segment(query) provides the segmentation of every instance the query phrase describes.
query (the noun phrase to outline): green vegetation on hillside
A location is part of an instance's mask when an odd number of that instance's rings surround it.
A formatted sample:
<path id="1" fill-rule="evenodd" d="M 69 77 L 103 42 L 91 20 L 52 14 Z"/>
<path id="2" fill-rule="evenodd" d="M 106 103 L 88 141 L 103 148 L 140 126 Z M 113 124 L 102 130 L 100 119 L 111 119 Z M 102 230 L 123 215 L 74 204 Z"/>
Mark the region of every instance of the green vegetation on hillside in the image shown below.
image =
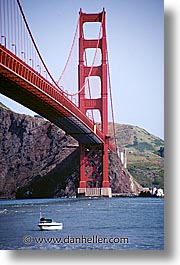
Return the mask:
<path id="1" fill-rule="evenodd" d="M 164 142 L 163 140 L 136 126 L 121 124 L 115 124 L 117 141 L 120 151 L 126 150 L 127 158 L 127 167 L 132 176 L 144 187 L 149 187 L 156 186 L 164 188 Z"/>

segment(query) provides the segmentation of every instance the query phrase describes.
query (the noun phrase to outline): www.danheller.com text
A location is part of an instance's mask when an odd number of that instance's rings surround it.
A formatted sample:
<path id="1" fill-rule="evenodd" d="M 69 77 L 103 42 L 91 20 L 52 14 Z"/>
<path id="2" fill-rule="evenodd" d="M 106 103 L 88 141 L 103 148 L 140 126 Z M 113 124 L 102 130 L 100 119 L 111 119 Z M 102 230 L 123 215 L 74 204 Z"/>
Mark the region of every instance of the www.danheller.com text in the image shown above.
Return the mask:
<path id="1" fill-rule="evenodd" d="M 65 237 L 33 237 L 29 235 L 23 237 L 23 242 L 26 244 L 50 244 L 128 244 L 129 242 L 128 237 L 104 237 L 97 235 L 93 235 L 88 237 L 83 235 L 75 237 L 76 236 L 69 236 L 69 235 Z"/>

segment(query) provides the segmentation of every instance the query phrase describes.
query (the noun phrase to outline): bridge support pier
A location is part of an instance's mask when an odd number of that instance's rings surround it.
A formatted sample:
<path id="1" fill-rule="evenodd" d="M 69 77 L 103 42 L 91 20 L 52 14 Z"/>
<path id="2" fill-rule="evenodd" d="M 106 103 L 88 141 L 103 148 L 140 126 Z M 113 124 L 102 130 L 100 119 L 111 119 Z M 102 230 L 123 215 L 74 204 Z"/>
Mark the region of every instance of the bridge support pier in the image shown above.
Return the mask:
<path id="1" fill-rule="evenodd" d="M 78 196 L 97 196 L 112 197 L 112 195 L 109 181 L 108 168 L 108 143 L 109 139 L 107 137 L 104 145 L 80 144 L 80 179 L 78 191 Z"/>

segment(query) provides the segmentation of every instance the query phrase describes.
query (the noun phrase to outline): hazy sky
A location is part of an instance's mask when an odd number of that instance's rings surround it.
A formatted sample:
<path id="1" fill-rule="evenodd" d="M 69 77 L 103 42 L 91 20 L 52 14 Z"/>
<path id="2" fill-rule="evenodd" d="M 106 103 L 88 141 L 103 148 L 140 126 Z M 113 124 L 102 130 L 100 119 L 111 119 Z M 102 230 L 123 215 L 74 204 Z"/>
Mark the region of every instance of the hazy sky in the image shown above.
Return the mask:
<path id="1" fill-rule="evenodd" d="M 106 20 L 107 36 L 111 83 L 113 95 L 113 101 L 115 118 L 115 122 L 137 125 L 158 136 L 164 139 L 164 4 L 163 0 L 50 0 L 21 0 L 22 6 L 35 40 L 47 66 L 57 81 L 66 61 L 71 45 L 77 21 L 80 7 L 86 13 L 96 13 L 102 11 L 103 6 L 106 11 Z M 0 100 L 17 112 L 24 112 L 28 113 L 28 111 L 14 104 L 0 94 Z"/>

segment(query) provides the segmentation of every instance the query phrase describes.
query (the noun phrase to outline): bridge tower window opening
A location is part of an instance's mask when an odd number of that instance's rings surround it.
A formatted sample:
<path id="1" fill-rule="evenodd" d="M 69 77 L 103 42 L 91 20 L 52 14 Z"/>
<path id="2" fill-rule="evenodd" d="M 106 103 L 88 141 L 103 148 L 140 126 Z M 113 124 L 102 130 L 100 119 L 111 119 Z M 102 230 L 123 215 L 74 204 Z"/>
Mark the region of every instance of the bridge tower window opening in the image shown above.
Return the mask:
<path id="1" fill-rule="evenodd" d="M 86 77 L 85 80 L 85 98 L 88 99 L 96 99 L 101 98 L 101 81 L 100 77 L 96 76 L 89 76 L 91 77 Z"/>
<path id="2" fill-rule="evenodd" d="M 100 110 L 96 109 L 90 110 L 92 109 L 88 109 L 86 112 L 86 116 L 91 120 L 93 121 L 95 125 L 94 130 L 95 133 L 97 128 L 98 129 L 101 131 L 102 130 L 101 125 L 101 115 Z"/>
<path id="3" fill-rule="evenodd" d="M 84 54 L 84 65 L 87 66 L 91 67 L 92 65 L 95 66 L 100 66 L 102 61 L 102 56 L 101 49 L 99 48 L 95 49 L 97 48 L 86 48 Z M 95 61 L 94 59 L 95 56 Z"/>
<path id="4" fill-rule="evenodd" d="M 99 35 L 99 33 L 101 29 L 101 22 L 85 22 L 83 25 L 83 33 L 84 39 L 90 40 L 93 39 L 97 39 Z M 100 38 L 102 38 L 102 31 L 100 34 Z"/>

